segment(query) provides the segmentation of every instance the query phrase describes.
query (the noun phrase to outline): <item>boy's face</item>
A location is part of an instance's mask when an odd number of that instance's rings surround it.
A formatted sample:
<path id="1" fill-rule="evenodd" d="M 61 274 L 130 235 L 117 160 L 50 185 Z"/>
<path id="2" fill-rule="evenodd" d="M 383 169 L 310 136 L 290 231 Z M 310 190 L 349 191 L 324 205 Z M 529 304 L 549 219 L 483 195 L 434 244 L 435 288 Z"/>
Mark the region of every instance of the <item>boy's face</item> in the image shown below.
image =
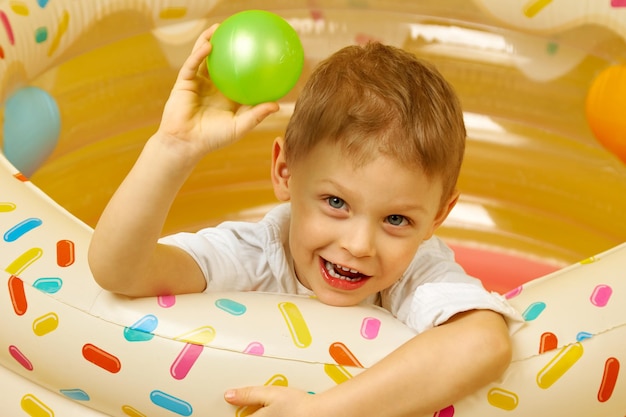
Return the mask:
<path id="1" fill-rule="evenodd" d="M 278 138 L 274 145 L 272 177 L 277 198 L 291 201 L 290 249 L 298 279 L 324 303 L 339 306 L 355 305 L 397 282 L 409 265 L 421 243 L 432 236 L 433 232 L 443 221 L 456 202 L 456 195 L 440 210 L 442 188 L 439 181 L 431 181 L 419 170 L 408 169 L 391 158 L 381 155 L 357 169 L 342 152 L 340 147 L 325 141 L 320 143 L 304 158 L 291 167 L 285 163 L 282 139 Z"/>

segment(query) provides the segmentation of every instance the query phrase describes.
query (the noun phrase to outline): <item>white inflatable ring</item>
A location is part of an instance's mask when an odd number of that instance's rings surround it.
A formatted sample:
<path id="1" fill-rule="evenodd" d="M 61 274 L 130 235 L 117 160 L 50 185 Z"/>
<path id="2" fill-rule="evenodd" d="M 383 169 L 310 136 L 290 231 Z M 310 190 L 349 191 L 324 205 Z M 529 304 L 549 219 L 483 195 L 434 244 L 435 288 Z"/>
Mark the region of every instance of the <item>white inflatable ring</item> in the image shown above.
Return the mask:
<path id="1" fill-rule="evenodd" d="M 28 181 L 4 156 L 0 154 L 0 265 L 5 286 L 0 294 L 0 415 L 45 417 L 58 416 L 246 416 L 248 411 L 227 405 L 222 397 L 225 388 L 266 384 L 287 385 L 313 392 L 323 391 L 366 369 L 414 334 L 386 312 L 373 307 L 335 308 L 322 305 L 314 299 L 285 295 L 253 293 L 220 293 L 127 300 L 102 291 L 91 279 L 85 255 L 92 230 Z M 511 303 L 522 312 L 528 324 L 514 336 L 514 359 L 503 378 L 462 401 L 436 413 L 437 417 L 573 415 L 623 417 L 626 406 L 626 378 L 620 367 L 626 360 L 626 245 L 622 245 L 509 292 Z M 109 0 L 96 3 L 67 0 L 0 2 L 2 69 L 20 63 L 28 80 L 50 67 L 50 58 L 62 56 L 92 23 L 119 12 L 134 12 L 156 26 L 181 18 L 209 18 L 215 4 L 194 0 L 175 7 L 166 1 Z M 42 53 L 25 54 L 24 27 L 13 23 L 27 18 L 31 28 L 48 28 L 49 42 L 41 46 Z M 580 8 L 563 5 L 563 21 L 578 22 L 586 15 L 565 17 L 566 12 L 584 11 L 595 18 L 611 14 L 610 5 L 580 1 Z M 538 16 L 552 1 L 519 1 L 527 17 Z M 499 9 L 499 0 L 475 2 L 513 25 L 510 16 Z M 623 14 L 617 26 L 612 18 L 610 27 L 625 27 Z M 2 80 L 7 91 L 15 89 Z"/>

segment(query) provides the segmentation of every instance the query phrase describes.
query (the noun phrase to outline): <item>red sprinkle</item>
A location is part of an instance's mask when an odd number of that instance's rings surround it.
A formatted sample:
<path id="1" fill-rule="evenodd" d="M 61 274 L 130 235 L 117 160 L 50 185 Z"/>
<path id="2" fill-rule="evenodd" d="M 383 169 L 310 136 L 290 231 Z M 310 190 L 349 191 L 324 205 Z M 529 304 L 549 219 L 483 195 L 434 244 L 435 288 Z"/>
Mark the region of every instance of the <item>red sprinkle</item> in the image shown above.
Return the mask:
<path id="1" fill-rule="evenodd" d="M 83 357 L 88 361 L 111 373 L 118 373 L 121 369 L 121 364 L 118 358 L 115 356 L 92 344 L 85 344 L 82 349 Z"/>
<path id="2" fill-rule="evenodd" d="M 556 349 L 558 346 L 558 339 L 556 335 L 550 332 L 546 332 L 541 335 L 540 341 L 539 354 Z"/>
<path id="3" fill-rule="evenodd" d="M 27 310 L 28 305 L 25 293 L 24 282 L 19 278 L 13 275 L 8 279 L 8 284 L 9 292 L 14 311 L 17 315 L 21 316 L 25 314 Z"/>
<path id="4" fill-rule="evenodd" d="M 75 259 L 75 246 L 73 241 L 67 240 L 59 240 L 56 245 L 57 259 L 57 265 L 61 267 L 66 267 L 70 266 L 74 263 Z"/>
<path id="5" fill-rule="evenodd" d="M 15 44 L 15 40 L 13 31 L 10 23 L 7 16 L 6 15 L 3 11 L 0 11 L 0 20 L 2 23 L 4 27 L 8 37 L 10 44 L 13 45 Z"/>

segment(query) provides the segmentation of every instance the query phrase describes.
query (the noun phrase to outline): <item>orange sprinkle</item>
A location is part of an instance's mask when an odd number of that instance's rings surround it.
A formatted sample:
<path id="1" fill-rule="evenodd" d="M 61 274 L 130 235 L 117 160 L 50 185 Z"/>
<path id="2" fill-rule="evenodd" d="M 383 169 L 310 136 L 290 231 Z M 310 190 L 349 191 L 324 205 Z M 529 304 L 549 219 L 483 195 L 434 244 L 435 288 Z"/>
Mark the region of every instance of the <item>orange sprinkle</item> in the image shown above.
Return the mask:
<path id="1" fill-rule="evenodd" d="M 604 402 L 608 401 L 611 397 L 613 393 L 618 377 L 620 366 L 619 360 L 613 357 L 609 357 L 606 361 L 603 375 L 597 398 L 599 402 Z"/>
<path id="2" fill-rule="evenodd" d="M 550 332 L 546 332 L 541 335 L 540 341 L 539 354 L 544 353 L 548 351 L 556 349 L 558 346 L 558 341 L 557 336 Z"/>
<path id="3" fill-rule="evenodd" d="M 115 356 L 92 344 L 85 344 L 82 349 L 83 357 L 88 361 L 111 373 L 118 373 L 121 369 L 121 364 L 118 358 Z"/>
<path id="4" fill-rule="evenodd" d="M 10 297 L 15 313 L 20 316 L 26 313 L 28 304 L 25 293 L 23 281 L 19 278 L 13 275 L 9 278 L 8 283 Z"/>
<path id="5" fill-rule="evenodd" d="M 67 240 L 59 240 L 56 245 L 57 259 L 57 265 L 61 267 L 66 267 L 70 266 L 74 263 L 75 259 L 75 246 L 73 241 Z"/>
<path id="6" fill-rule="evenodd" d="M 329 352 L 331 356 L 339 365 L 346 366 L 352 366 L 356 367 L 363 368 L 363 366 L 358 360 L 355 356 L 342 342 L 336 342 L 331 344 L 329 348 Z"/>
<path id="7" fill-rule="evenodd" d="M 19 172 L 13 175 L 14 177 L 15 178 L 23 182 L 27 182 L 28 180 L 28 178 L 23 174 Z"/>

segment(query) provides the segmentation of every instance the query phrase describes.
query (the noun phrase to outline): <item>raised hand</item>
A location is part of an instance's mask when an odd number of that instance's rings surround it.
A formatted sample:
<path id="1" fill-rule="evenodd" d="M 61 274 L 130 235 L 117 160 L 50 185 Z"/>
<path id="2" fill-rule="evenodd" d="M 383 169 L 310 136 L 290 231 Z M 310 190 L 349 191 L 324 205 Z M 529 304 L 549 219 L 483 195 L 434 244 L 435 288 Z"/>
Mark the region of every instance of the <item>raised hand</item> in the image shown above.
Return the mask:
<path id="1" fill-rule="evenodd" d="M 257 125 L 270 114 L 278 110 L 278 104 L 273 102 L 260 104 L 255 106 L 244 106 L 229 100 L 217 90 L 210 80 L 205 60 L 211 51 L 210 38 L 219 25 L 215 24 L 203 32 L 197 40 L 191 53 L 182 66 L 165 107 L 158 133 L 189 147 L 189 151 L 201 156 L 234 142 Z"/>

